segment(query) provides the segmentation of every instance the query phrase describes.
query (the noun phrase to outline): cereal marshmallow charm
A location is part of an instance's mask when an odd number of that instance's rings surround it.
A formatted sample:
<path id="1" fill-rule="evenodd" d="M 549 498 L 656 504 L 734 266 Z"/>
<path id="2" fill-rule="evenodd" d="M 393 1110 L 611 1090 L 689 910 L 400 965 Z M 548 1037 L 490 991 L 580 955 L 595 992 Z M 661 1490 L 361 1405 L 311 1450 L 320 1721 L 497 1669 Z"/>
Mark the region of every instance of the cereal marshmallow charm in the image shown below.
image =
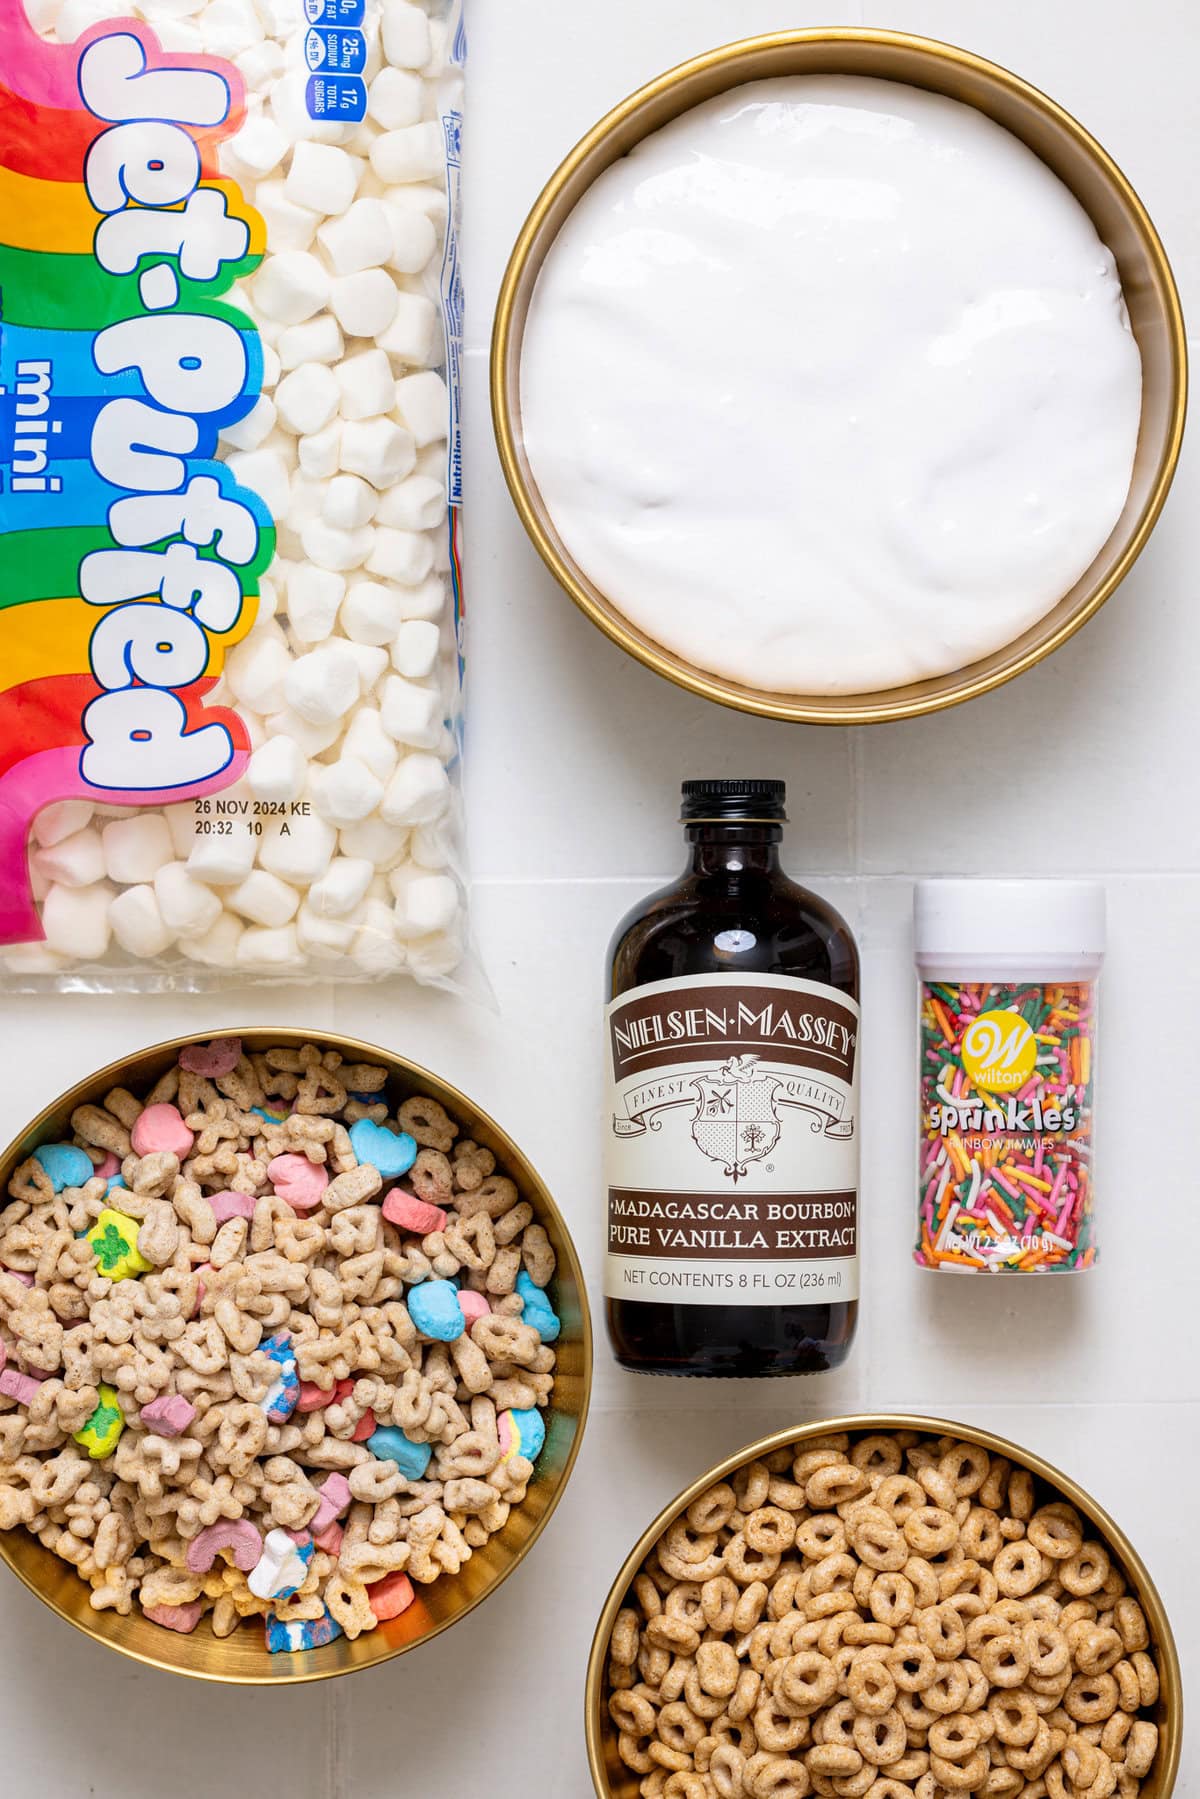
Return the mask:
<path id="1" fill-rule="evenodd" d="M 349 1133 L 351 1144 L 359 1163 L 369 1163 L 376 1167 L 384 1180 L 398 1179 L 412 1167 L 417 1157 L 417 1146 L 415 1140 L 405 1132 L 397 1134 L 368 1119 L 360 1119 L 351 1126 Z"/>
<path id="2" fill-rule="evenodd" d="M 343 1634 L 342 1628 L 326 1610 L 321 1619 L 285 1622 L 270 1616 L 266 1619 L 266 1647 L 271 1654 L 305 1650 L 325 1646 Z"/>
<path id="3" fill-rule="evenodd" d="M 199 1599 L 185 1604 L 145 1607 L 144 1616 L 151 1621 L 165 1628 L 181 1634 L 189 1634 L 196 1628 L 205 1609 L 204 1600 Z"/>
<path id="4" fill-rule="evenodd" d="M 441 1209 L 400 1188 L 394 1188 L 386 1197 L 381 1208 L 385 1219 L 401 1230 L 423 1236 L 445 1230 L 448 1215 Z"/>
<path id="5" fill-rule="evenodd" d="M 242 1053 L 241 1039 L 235 1037 L 214 1040 L 208 1044 L 189 1044 L 180 1051 L 178 1061 L 180 1069 L 214 1080 L 229 1074 L 236 1068 Z"/>
<path id="6" fill-rule="evenodd" d="M 412 1442 L 399 1427 L 384 1426 L 375 1430 L 367 1440 L 367 1446 L 373 1456 L 380 1460 L 390 1460 L 398 1467 L 407 1481 L 418 1481 L 424 1478 L 433 1454 L 432 1445 Z"/>
<path id="7" fill-rule="evenodd" d="M 248 1574 L 256 1569 L 263 1555 L 263 1539 L 257 1528 L 245 1518 L 237 1520 L 222 1520 L 202 1530 L 188 1544 L 186 1558 L 188 1569 L 194 1573 L 207 1573 L 212 1567 L 219 1553 L 228 1549 L 233 1566 Z"/>
<path id="8" fill-rule="evenodd" d="M 452 1282 L 445 1280 L 429 1280 L 416 1285 L 407 1295 L 407 1306 L 413 1322 L 424 1335 L 439 1341 L 452 1342 L 462 1336 L 466 1328 L 466 1319 L 459 1301 L 458 1291 Z"/>
<path id="9" fill-rule="evenodd" d="M 83 1150 L 74 1145 L 65 1143 L 53 1143 L 41 1146 L 34 1151 L 34 1157 L 40 1164 L 51 1182 L 54 1192 L 58 1193 L 69 1187 L 80 1187 L 93 1177 L 93 1163 Z"/>
<path id="10" fill-rule="evenodd" d="M 303 1546 L 296 1544 L 286 1530 L 274 1529 L 267 1533 L 260 1557 L 248 1575 L 247 1584 L 251 1593 L 263 1600 L 286 1599 L 293 1596 L 304 1582 L 314 1550 L 311 1542 Z"/>
<path id="11" fill-rule="evenodd" d="M 496 1422 L 501 1451 L 501 1464 L 506 1463 L 519 1455 L 532 1462 L 536 1461 L 545 1442 L 546 1428 L 542 1413 L 535 1409 L 521 1409 L 502 1412 Z"/>
<path id="12" fill-rule="evenodd" d="M 300 1393 L 296 1357 L 288 1333 L 280 1333 L 260 1343 L 259 1351 L 269 1356 L 280 1368 L 280 1374 L 262 1401 L 262 1407 L 269 1421 L 278 1424 L 285 1423 L 296 1408 Z"/>
<path id="13" fill-rule="evenodd" d="M 324 1166 L 310 1162 L 305 1156 L 291 1153 L 275 1157 L 268 1165 L 267 1173 L 277 1195 L 298 1213 L 305 1213 L 319 1206 L 330 1178 L 327 1170 Z"/>
<path id="14" fill-rule="evenodd" d="M 411 1582 L 406 1574 L 401 1571 L 396 1571 L 369 1585 L 366 1590 L 371 1609 L 377 1619 L 382 1622 L 398 1617 L 412 1605 L 415 1595 Z"/>
<path id="15" fill-rule="evenodd" d="M 114 1209 L 105 1208 L 100 1213 L 95 1226 L 85 1234 L 96 1255 L 99 1273 L 115 1283 L 146 1273 L 153 1265 L 138 1252 L 137 1240 L 140 1227 L 137 1221 Z"/>
<path id="16" fill-rule="evenodd" d="M 124 1429 L 125 1421 L 119 1405 L 117 1392 L 109 1385 L 101 1383 L 98 1388 L 99 1402 L 83 1427 L 74 1433 L 74 1440 L 86 1449 L 90 1459 L 101 1460 L 111 1455 Z"/>
<path id="17" fill-rule="evenodd" d="M 556 1340 L 561 1330 L 561 1322 L 554 1310 L 544 1290 L 537 1286 L 528 1273 L 523 1270 L 516 1277 L 516 1292 L 524 1302 L 522 1322 L 531 1326 L 537 1331 L 543 1343 L 549 1343 Z"/>
<path id="18" fill-rule="evenodd" d="M 138 1418 L 145 1429 L 163 1437 L 172 1438 L 182 1435 L 190 1426 L 197 1416 L 196 1408 L 184 1397 L 176 1394 L 160 1396 L 141 1408 Z"/>
<path id="19" fill-rule="evenodd" d="M 133 1151 L 140 1156 L 163 1152 L 176 1154 L 182 1162 L 190 1152 L 194 1141 L 194 1134 L 187 1126 L 175 1105 L 163 1103 L 147 1107 L 135 1122 L 130 1136 Z"/>

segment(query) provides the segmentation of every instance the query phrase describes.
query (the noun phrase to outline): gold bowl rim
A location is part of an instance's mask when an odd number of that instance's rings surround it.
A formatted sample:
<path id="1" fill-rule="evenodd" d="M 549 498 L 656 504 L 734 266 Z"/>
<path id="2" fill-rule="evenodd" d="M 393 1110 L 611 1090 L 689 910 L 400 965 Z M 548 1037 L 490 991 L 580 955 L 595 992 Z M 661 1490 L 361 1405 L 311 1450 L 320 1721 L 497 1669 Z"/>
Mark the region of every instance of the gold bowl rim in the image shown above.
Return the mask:
<path id="1" fill-rule="evenodd" d="M 558 1505 L 574 1469 L 588 1420 L 593 1372 L 593 1336 L 586 1282 L 570 1230 L 546 1183 L 528 1157 L 488 1112 L 452 1083 L 413 1059 L 335 1030 L 250 1025 L 192 1032 L 132 1051 L 81 1079 L 45 1106 L 0 1153 L 0 1172 L 6 1185 L 9 1170 L 62 1108 L 86 1102 L 106 1083 L 113 1084 L 131 1065 L 153 1057 L 173 1055 L 188 1044 L 237 1037 L 250 1046 L 311 1043 L 341 1051 L 349 1057 L 385 1061 L 390 1077 L 425 1083 L 452 1113 L 456 1104 L 462 1107 L 459 1119 L 468 1119 L 490 1131 L 501 1148 L 510 1171 L 515 1169 L 530 1190 L 536 1217 L 547 1216 L 556 1228 L 580 1299 L 581 1395 L 573 1441 L 541 1515 L 502 1571 L 462 1609 L 414 1639 L 397 1642 L 367 1663 L 290 1670 L 270 1674 L 224 1673 L 205 1667 L 185 1665 L 138 1649 L 106 1631 L 107 1612 L 95 1612 L 95 1623 L 82 1621 L 58 1604 L 12 1558 L 9 1539 L 30 1540 L 23 1527 L 0 1532 L 0 1560 L 38 1600 L 81 1634 L 134 1661 L 169 1673 L 220 1685 L 280 1688 L 336 1678 L 376 1668 L 428 1643 L 463 1620 L 500 1587 L 532 1551 Z M 318 1650 L 271 1659 L 290 1662 L 317 1659 Z"/>
<path id="2" fill-rule="evenodd" d="M 690 692 L 736 710 L 784 721 L 843 726 L 892 722 L 948 709 L 1004 685 L 1051 655 L 1091 619 L 1125 578 L 1153 532 L 1175 475 L 1185 426 L 1188 383 L 1187 330 L 1171 263 L 1147 209 L 1117 162 L 1075 117 L 1043 91 L 1000 64 L 942 40 L 885 29 L 847 26 L 809 28 L 754 35 L 714 48 L 673 66 L 614 105 L 575 145 L 543 186 L 517 237 L 499 289 L 490 348 L 490 394 L 494 433 L 503 474 L 521 523 L 545 565 L 573 602 L 609 639 L 655 673 Z M 991 658 L 928 680 L 947 683 L 932 694 L 921 691 L 929 681 L 845 697 L 774 693 L 754 689 L 709 673 L 631 629 L 613 602 L 610 609 L 595 599 L 540 518 L 522 460 L 516 401 L 523 320 L 518 329 L 516 313 L 528 282 L 530 298 L 548 244 L 542 247 L 550 217 L 562 193 L 606 141 L 671 90 L 726 64 L 735 72 L 739 61 L 777 51 L 821 45 L 894 49 L 923 58 L 931 69 L 957 68 L 1002 88 L 1042 114 L 1067 135 L 1107 181 L 1133 223 L 1153 271 L 1170 347 L 1170 398 L 1163 440 L 1150 490 L 1116 561 L 1047 637 L 1007 656 L 1003 648 Z"/>
<path id="3" fill-rule="evenodd" d="M 905 1430 L 958 1437 L 1004 1457 L 1061 1491 L 1098 1529 L 1135 1584 L 1137 1598 L 1149 1617 L 1160 1677 L 1163 1714 L 1153 1799 L 1171 1799 L 1179 1767 L 1183 1726 L 1183 1685 L 1178 1651 L 1166 1609 L 1148 1569 L 1122 1529 L 1080 1483 L 1041 1456 L 990 1430 L 934 1416 L 896 1411 L 839 1416 L 783 1428 L 723 1458 L 663 1508 L 629 1553 L 610 1589 L 593 1638 L 585 1685 L 585 1731 L 589 1769 L 597 1799 L 613 1799 L 602 1755 L 605 1730 L 604 1685 L 608 1645 L 615 1620 L 640 1565 L 667 1527 L 702 1493 L 749 1462 L 814 1437 L 843 1432 L 882 1432 Z"/>

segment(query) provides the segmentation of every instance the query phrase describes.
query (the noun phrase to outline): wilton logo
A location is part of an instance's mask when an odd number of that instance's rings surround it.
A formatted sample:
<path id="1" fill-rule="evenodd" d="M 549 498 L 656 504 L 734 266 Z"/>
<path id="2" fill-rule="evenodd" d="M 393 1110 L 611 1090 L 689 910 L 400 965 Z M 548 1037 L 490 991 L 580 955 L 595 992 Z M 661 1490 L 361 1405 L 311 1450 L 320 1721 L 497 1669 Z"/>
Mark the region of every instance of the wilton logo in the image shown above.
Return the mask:
<path id="1" fill-rule="evenodd" d="M 966 1029 L 962 1038 L 961 1052 L 964 1067 L 978 1088 L 990 1093 L 1005 1093 L 1021 1089 L 1033 1074 L 1036 1064 L 1037 1045 L 1035 1036 L 1024 1018 L 1015 1011 L 998 1010 L 980 1014 Z"/>
<path id="2" fill-rule="evenodd" d="M 21 0 L 0 4 L 0 373 L 0 943 L 41 937 L 25 864 L 29 825 L 42 806 L 71 797 L 126 806 L 179 802 L 214 793 L 238 779 L 250 754 L 244 723 L 231 711 L 201 704 L 222 673 L 225 654 L 254 624 L 260 577 L 274 554 L 274 526 L 260 496 L 239 486 L 217 454 L 219 433 L 253 408 L 262 386 L 262 348 L 252 321 L 220 297 L 262 260 L 265 228 L 234 182 L 220 178 L 216 151 L 245 117 L 241 76 L 227 62 L 200 53 L 165 54 L 145 24 L 108 20 L 66 45 L 47 44 L 30 28 Z"/>

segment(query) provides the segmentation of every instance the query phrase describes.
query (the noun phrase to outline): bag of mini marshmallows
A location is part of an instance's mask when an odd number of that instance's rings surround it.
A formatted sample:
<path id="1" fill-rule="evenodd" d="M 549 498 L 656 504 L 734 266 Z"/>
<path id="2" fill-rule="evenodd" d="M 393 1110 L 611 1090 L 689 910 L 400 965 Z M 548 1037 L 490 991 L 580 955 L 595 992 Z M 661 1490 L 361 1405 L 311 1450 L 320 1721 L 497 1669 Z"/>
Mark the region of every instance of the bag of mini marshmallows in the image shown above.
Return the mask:
<path id="1" fill-rule="evenodd" d="M 187 989 L 255 979 L 372 979 L 397 973 L 448 983 L 462 966 L 466 936 L 460 849 L 459 371 L 462 306 L 456 243 L 464 43 L 459 0 L 146 0 L 119 17 L 113 0 L 0 0 L 0 979 L 20 990 Z"/>

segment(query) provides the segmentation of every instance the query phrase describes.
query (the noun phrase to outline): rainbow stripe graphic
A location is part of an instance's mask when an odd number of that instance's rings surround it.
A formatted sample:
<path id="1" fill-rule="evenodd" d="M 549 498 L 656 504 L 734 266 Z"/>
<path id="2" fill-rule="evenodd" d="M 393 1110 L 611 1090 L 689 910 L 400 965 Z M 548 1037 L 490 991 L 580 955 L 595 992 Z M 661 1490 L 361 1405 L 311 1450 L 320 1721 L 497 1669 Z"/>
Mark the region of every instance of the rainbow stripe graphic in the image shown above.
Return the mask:
<path id="1" fill-rule="evenodd" d="M 251 319 L 220 296 L 262 260 L 263 222 L 218 170 L 217 150 L 245 116 L 241 76 L 212 56 L 164 53 L 145 24 L 106 20 L 69 45 L 49 45 L 31 29 L 20 0 L 0 0 L 0 944 L 42 938 L 26 867 L 29 826 L 42 806 L 71 797 L 131 807 L 179 802 L 217 791 L 239 778 L 250 753 L 245 727 L 234 712 L 202 704 L 222 672 L 225 654 L 254 624 L 260 578 L 274 554 L 274 525 L 259 495 L 239 487 L 216 454 L 219 433 L 253 407 L 262 387 L 262 347 Z"/>

